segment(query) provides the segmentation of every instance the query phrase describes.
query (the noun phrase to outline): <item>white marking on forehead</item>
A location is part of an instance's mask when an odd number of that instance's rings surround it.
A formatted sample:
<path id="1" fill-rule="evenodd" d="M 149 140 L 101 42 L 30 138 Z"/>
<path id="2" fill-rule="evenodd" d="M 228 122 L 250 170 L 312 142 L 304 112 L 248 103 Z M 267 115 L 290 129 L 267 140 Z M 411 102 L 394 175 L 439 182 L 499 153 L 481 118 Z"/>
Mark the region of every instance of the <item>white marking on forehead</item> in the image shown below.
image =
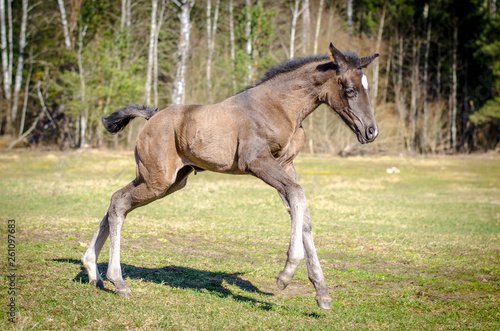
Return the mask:
<path id="1" fill-rule="evenodd" d="M 363 74 L 362 78 L 361 82 L 362 80 L 362 84 L 365 90 L 366 89 L 367 91 L 368 87 L 369 89 L 368 82 L 366 75 Z"/>

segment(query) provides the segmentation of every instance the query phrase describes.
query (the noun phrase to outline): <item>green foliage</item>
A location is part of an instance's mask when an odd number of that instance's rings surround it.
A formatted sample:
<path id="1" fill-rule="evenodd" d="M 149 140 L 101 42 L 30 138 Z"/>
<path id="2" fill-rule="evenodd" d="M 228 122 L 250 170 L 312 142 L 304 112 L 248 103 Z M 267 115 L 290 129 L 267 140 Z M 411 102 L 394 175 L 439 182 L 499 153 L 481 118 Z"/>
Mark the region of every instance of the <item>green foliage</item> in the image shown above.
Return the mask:
<path id="1" fill-rule="evenodd" d="M 487 103 L 477 111 L 470 115 L 470 119 L 474 124 L 478 126 L 495 121 L 500 121 L 500 97 L 495 97 L 494 99 L 487 101 Z"/>
<path id="2" fill-rule="evenodd" d="M 484 33 L 482 34 L 481 39 L 476 42 L 478 49 L 475 54 L 475 56 L 478 60 L 486 65 L 496 79 L 491 87 L 492 92 L 499 93 L 500 91 L 500 42 L 497 37 L 500 33 L 500 17 L 497 16 L 496 20 L 491 21 Z M 488 101 L 478 110 L 469 116 L 470 119 L 474 124 L 479 126 L 490 123 L 494 123 L 498 124 L 500 119 L 500 97 L 496 97 Z"/>
<path id="3" fill-rule="evenodd" d="M 54 85 L 54 90 L 58 92 L 58 101 L 66 105 L 67 111 L 71 114 L 80 114 L 86 107 L 91 111 L 90 115 L 93 120 L 100 118 L 104 112 L 105 107 L 109 110 L 114 110 L 126 104 L 136 102 L 141 99 L 144 90 L 143 63 L 142 58 L 126 64 L 121 60 L 128 55 L 120 48 L 120 44 L 109 38 L 91 42 L 84 50 L 82 55 L 85 86 L 85 103 L 82 98 L 80 75 L 77 69 L 63 71 L 57 80 L 60 84 Z"/>

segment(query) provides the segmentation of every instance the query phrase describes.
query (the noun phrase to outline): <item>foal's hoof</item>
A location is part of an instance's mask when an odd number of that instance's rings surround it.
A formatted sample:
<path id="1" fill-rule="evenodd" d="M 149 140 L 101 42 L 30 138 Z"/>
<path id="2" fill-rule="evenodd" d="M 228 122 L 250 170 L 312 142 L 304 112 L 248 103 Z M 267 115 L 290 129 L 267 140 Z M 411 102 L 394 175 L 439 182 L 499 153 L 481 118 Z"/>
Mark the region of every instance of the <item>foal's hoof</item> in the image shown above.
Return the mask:
<path id="1" fill-rule="evenodd" d="M 331 310 L 331 302 L 325 301 L 317 301 L 318 306 L 323 309 L 327 310 Z"/>
<path id="2" fill-rule="evenodd" d="M 280 290 L 284 290 L 287 286 L 289 284 L 284 284 L 286 283 L 282 282 L 278 277 L 276 282 L 277 286 Z"/>
<path id="3" fill-rule="evenodd" d="M 123 297 L 130 297 L 131 295 L 131 293 L 129 292 L 116 292 L 117 295 Z"/>

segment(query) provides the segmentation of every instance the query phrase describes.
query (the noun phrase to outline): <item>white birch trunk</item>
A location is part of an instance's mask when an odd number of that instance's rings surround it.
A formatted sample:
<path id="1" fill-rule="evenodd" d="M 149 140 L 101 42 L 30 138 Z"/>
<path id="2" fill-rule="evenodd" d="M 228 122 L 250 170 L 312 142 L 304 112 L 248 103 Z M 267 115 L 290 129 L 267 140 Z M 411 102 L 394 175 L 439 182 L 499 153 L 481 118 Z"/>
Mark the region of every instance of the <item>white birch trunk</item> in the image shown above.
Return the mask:
<path id="1" fill-rule="evenodd" d="M 318 9 L 318 14 L 316 24 L 315 36 L 314 41 L 313 54 L 317 54 L 318 48 L 318 43 L 319 35 L 321 27 L 321 23 L 323 11 L 324 0 L 320 0 L 319 6 Z"/>
<path id="2" fill-rule="evenodd" d="M 213 25 L 210 18 L 212 17 L 211 10 L 211 0 L 207 0 L 207 50 L 208 48 L 207 55 L 207 66 L 206 70 L 207 86 L 209 98 L 209 102 L 213 102 L 212 84 L 211 71 L 213 55 L 214 50 L 215 46 L 215 39 L 217 27 L 220 2 L 220 0 L 216 0 L 215 10 L 214 12 Z"/>
<path id="3" fill-rule="evenodd" d="M 295 4 L 293 9 L 292 12 L 292 23 L 290 35 L 290 44 L 289 57 L 290 59 L 294 57 L 295 49 L 295 39 L 297 22 L 299 15 L 299 6 L 300 0 L 295 0 Z"/>
<path id="4" fill-rule="evenodd" d="M 347 0 L 347 15 L 348 33 L 348 38 L 350 39 L 352 36 L 352 10 L 353 0 Z"/>
<path id="5" fill-rule="evenodd" d="M 155 37 L 154 55 L 153 70 L 153 81 L 154 103 L 154 107 L 158 107 L 159 103 L 158 86 L 158 78 L 159 74 L 158 61 L 158 48 L 159 36 L 161 29 L 162 24 L 164 21 L 165 12 L 166 8 L 166 0 L 162 0 L 161 8 L 158 22 L 156 26 Z"/>
<path id="6" fill-rule="evenodd" d="M 158 0 L 152 0 L 152 8 L 150 28 L 149 44 L 148 59 L 147 72 L 145 85 L 145 89 L 143 103 L 149 105 L 151 101 L 151 95 L 152 77 L 154 61 L 155 38 L 156 34 L 156 19 Z"/>
<path id="7" fill-rule="evenodd" d="M 371 102 L 373 108 L 375 109 L 378 95 L 379 77 L 379 69 L 380 61 L 375 61 L 372 65 L 373 75 L 372 75 Z M 378 32 L 375 52 L 380 54 L 380 50 L 383 32 L 385 20 L 386 9 L 386 5 L 384 5 L 382 15 L 380 20 Z"/>
<path id="8" fill-rule="evenodd" d="M 22 113 L 21 118 L 21 122 L 19 132 L 19 137 L 23 134 L 25 123 L 27 107 L 29 94 L 29 87 L 31 78 L 32 70 L 32 61 L 30 61 L 30 67 L 29 69 L 25 87 L 24 100 Z"/>
<path id="9" fill-rule="evenodd" d="M 236 85 L 235 64 L 236 60 L 235 51 L 235 42 L 234 25 L 233 4 L 233 0 L 229 0 L 229 14 L 230 36 L 230 41 L 231 63 L 231 70 L 232 82 L 233 92 L 237 91 L 236 90 Z"/>
<path id="10" fill-rule="evenodd" d="M 83 40 L 86 34 L 87 26 L 85 26 L 79 30 L 78 51 L 77 56 L 79 71 L 80 82 L 80 86 L 81 90 L 80 91 L 81 101 L 83 105 L 83 109 L 81 110 L 80 117 L 80 142 L 79 144 L 81 148 L 86 147 L 86 134 L 88 114 L 88 107 L 86 104 L 86 87 L 84 74 L 84 70 L 82 60 Z"/>
<path id="11" fill-rule="evenodd" d="M 2 59 L 3 78 L 4 90 L 5 96 L 9 105 L 11 98 L 11 76 L 9 76 L 9 59 L 7 39 L 7 28 L 6 24 L 7 24 L 5 15 L 6 11 L 5 4 L 5 0 L 0 0 L 0 43 Z"/>
<path id="12" fill-rule="evenodd" d="M 68 23 L 64 4 L 64 0 L 58 0 L 63 28 L 64 39 L 65 41 L 65 46 L 66 50 L 70 50 L 71 48 L 71 41 L 68 27 Z"/>
<path id="13" fill-rule="evenodd" d="M 13 39 L 13 31 L 12 10 L 12 1 L 14 0 L 7 0 L 7 9 L 8 31 L 8 38 L 9 58 L 8 68 L 9 72 L 9 80 L 11 91 L 12 89 L 13 66 L 13 46 L 14 48 Z"/>
<path id="14" fill-rule="evenodd" d="M 24 52 L 26 41 L 26 30 L 28 15 L 28 0 L 23 0 L 22 3 L 23 12 L 22 16 L 21 29 L 19 39 L 19 53 L 14 88 L 14 96 L 12 108 L 12 121 L 14 122 L 17 117 L 18 103 L 19 93 L 21 88 L 22 80 L 22 75 L 24 63 Z"/>
<path id="15" fill-rule="evenodd" d="M 303 12 L 302 17 L 302 54 L 305 56 L 310 50 L 310 17 L 309 0 L 303 0 L 302 9 Z"/>
<path id="16" fill-rule="evenodd" d="M 421 145 L 424 152 L 425 152 L 427 141 L 426 143 L 427 137 L 428 114 L 427 105 L 427 100 L 428 78 L 428 71 L 429 53 L 430 49 L 431 29 L 431 21 L 429 20 L 427 28 L 426 42 L 426 46 L 424 58 L 423 91 L 423 126 L 422 141 Z"/>
<path id="17" fill-rule="evenodd" d="M 131 26 L 131 9 L 132 7 L 131 0 L 127 0 L 126 9 L 126 23 L 127 31 L 130 32 Z"/>
<path id="18" fill-rule="evenodd" d="M 245 27 L 246 48 L 246 52 L 248 57 L 247 72 L 247 79 L 246 84 L 248 85 L 252 82 L 253 76 L 252 63 L 252 54 L 253 56 L 251 34 L 252 33 L 251 18 L 251 0 L 246 0 L 246 11 L 247 9 L 246 17 L 247 21 Z"/>
<path id="19" fill-rule="evenodd" d="M 181 10 L 179 15 L 180 23 L 180 36 L 178 46 L 177 56 L 176 73 L 173 84 L 173 89 L 171 101 L 172 104 L 180 104 L 184 103 L 185 93 L 185 86 L 186 84 L 185 77 L 187 65 L 187 60 L 189 52 L 190 34 L 191 23 L 190 22 L 190 12 L 195 3 L 195 0 L 181 0 L 181 2 L 173 0 Z"/>
<path id="20" fill-rule="evenodd" d="M 457 61 L 458 27 L 456 22 L 453 32 L 452 60 L 452 82 L 451 105 L 451 119 L 450 123 L 451 141 L 451 149 L 454 153 L 456 150 L 457 140 L 457 123 L 456 119 L 457 115 Z"/>
<path id="21" fill-rule="evenodd" d="M 126 25 L 127 13 L 127 4 L 128 0 L 122 0 L 121 5 L 121 16 L 120 27 L 122 30 L 124 29 Z M 61 0 L 57 0 L 59 1 Z"/>
<path id="22" fill-rule="evenodd" d="M 410 103 L 411 115 L 411 125 L 410 144 L 410 148 L 413 152 L 415 149 L 416 134 L 417 112 L 418 108 L 417 106 L 417 102 L 419 95 L 419 56 L 420 40 L 414 40 L 413 44 L 412 53 L 412 64 L 411 87 L 411 99 Z"/>

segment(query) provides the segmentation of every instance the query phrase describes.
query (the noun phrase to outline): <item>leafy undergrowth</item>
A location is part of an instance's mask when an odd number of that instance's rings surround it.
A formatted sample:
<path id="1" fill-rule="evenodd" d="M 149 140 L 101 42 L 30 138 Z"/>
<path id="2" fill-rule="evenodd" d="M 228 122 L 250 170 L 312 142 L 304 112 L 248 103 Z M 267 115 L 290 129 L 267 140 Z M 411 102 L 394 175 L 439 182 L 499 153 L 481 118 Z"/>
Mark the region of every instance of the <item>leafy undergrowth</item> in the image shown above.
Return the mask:
<path id="1" fill-rule="evenodd" d="M 361 158 L 299 157 L 296 163 L 299 181 L 305 189 L 312 217 L 316 246 L 333 299 L 331 312 L 318 309 L 304 263 L 299 268 L 292 283 L 282 292 L 275 287 L 275 277 L 284 265 L 289 235 L 289 218 L 276 192 L 253 177 L 202 173 L 190 176 L 186 189 L 130 213 L 122 232 L 122 267 L 125 278 L 134 294 L 128 299 L 113 295 L 113 285 L 105 280 L 105 290 L 90 287 L 86 272 L 82 270 L 80 258 L 108 205 L 111 194 L 134 178 L 135 170 L 133 154 L 128 152 L 88 151 L 62 154 L 34 152 L 0 154 L 0 205 L 2 224 L 0 231 L 3 238 L 7 237 L 7 219 L 16 219 L 16 325 L 7 321 L 8 279 L 2 276 L 0 287 L 3 308 L 1 325 L 18 329 L 131 329 L 211 330 L 272 329 L 276 330 L 379 329 L 500 329 L 500 160 L 494 156 L 439 158 L 365 157 Z M 104 280 L 109 251 L 106 244 L 98 261 Z M 7 244 L 4 238 L 1 273 L 7 275 Z"/>

